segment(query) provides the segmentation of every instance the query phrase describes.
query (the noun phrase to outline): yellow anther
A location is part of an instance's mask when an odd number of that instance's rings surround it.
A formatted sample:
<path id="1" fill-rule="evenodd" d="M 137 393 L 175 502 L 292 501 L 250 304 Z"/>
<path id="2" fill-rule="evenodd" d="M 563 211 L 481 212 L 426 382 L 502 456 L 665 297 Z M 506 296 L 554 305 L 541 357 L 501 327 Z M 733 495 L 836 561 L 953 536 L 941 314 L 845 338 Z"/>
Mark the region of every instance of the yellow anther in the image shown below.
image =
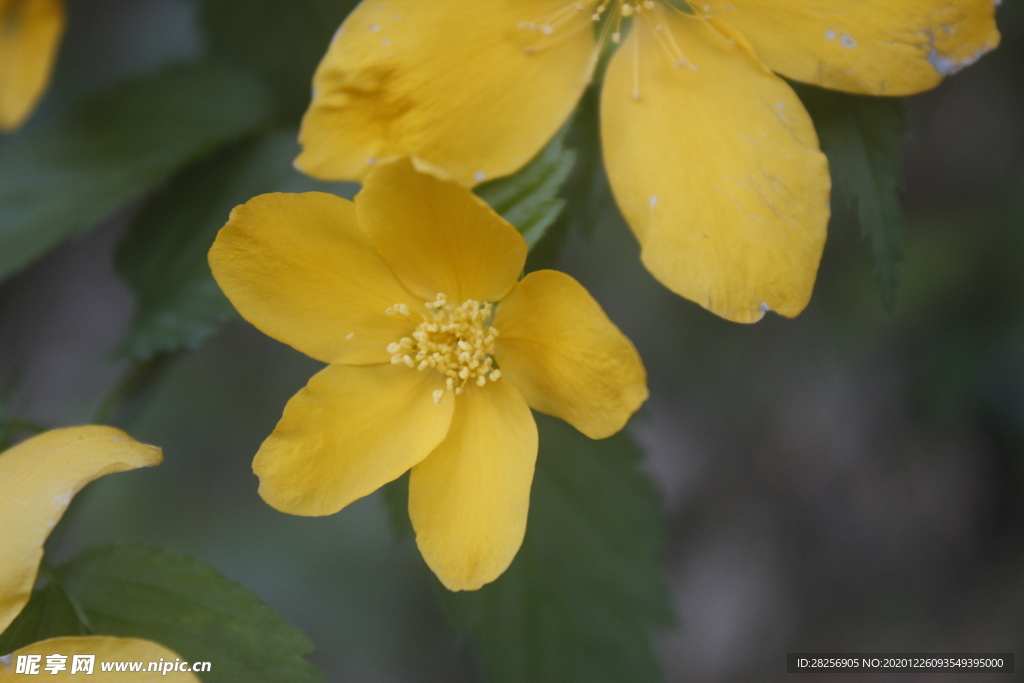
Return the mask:
<path id="1" fill-rule="evenodd" d="M 406 317 L 410 317 L 411 313 L 408 305 L 404 303 L 397 303 L 385 310 L 387 315 L 400 315 Z"/>
<path id="2" fill-rule="evenodd" d="M 453 391 L 459 396 L 470 380 L 480 387 L 486 386 L 488 378 L 495 382 L 501 376 L 494 364 L 493 354 L 498 331 L 487 325 L 493 313 L 493 304 L 468 300 L 457 306 L 450 304 L 447 295 L 441 293 L 431 302 L 427 302 L 421 323 L 410 335 L 388 345 L 387 350 L 394 364 L 403 363 L 420 371 L 432 368 L 446 377 L 446 389 L 433 392 L 435 402 L 439 402 L 446 391 Z M 390 309 L 404 315 L 399 303 Z"/>
<path id="3" fill-rule="evenodd" d="M 568 2 L 545 17 L 529 22 L 520 22 L 520 28 L 527 27 L 540 34 L 536 42 L 523 47 L 527 53 L 535 53 L 558 44 L 579 31 L 590 30 L 593 23 L 600 24 L 595 46 L 590 59 L 591 71 L 587 78 L 592 78 L 601 56 L 609 42 L 617 45 L 622 43 L 626 34 L 625 25 L 637 21 L 644 22 L 651 31 L 658 46 L 675 68 L 685 67 L 697 72 L 698 67 L 687 58 L 669 24 L 665 22 L 668 14 L 684 12 L 672 2 L 656 0 L 587 0 L 583 2 Z M 641 95 L 638 80 L 640 54 L 639 41 L 634 41 L 634 87 L 632 93 L 634 100 L 641 100 Z M 696 10 L 702 6 L 689 3 Z"/>

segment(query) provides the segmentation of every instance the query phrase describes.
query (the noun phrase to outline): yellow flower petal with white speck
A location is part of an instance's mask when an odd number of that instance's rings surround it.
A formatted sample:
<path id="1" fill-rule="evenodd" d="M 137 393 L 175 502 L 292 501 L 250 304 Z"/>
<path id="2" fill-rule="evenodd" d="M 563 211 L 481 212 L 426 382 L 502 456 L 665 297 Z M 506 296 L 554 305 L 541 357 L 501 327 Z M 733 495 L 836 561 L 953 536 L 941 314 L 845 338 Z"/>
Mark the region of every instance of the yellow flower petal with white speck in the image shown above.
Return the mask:
<path id="1" fill-rule="evenodd" d="M 449 590 L 475 590 L 499 577 L 511 563 L 523 541 L 526 528 L 531 486 L 538 449 L 537 427 L 524 399 L 508 381 L 499 380 L 487 387 L 471 386 L 459 397 L 451 428 L 445 440 L 422 462 L 412 468 L 409 486 L 409 515 L 416 533 L 417 544 L 426 562 Z"/>
<path id="2" fill-rule="evenodd" d="M 90 426 L 54 430 L 32 438 L 0 454 L 0 537 L 4 551 L 0 557 L 0 632 L 4 631 L 28 602 L 34 586 L 46 539 L 65 511 L 74 495 L 87 484 L 107 474 L 156 465 L 163 460 L 160 449 L 137 442 L 122 431 L 110 427 Z"/>
<path id="3" fill-rule="evenodd" d="M 233 211 L 227 225 L 221 230 L 209 254 L 210 267 L 224 292 L 243 316 L 262 331 L 323 362 L 363 364 L 387 362 L 390 357 L 380 339 L 398 338 L 409 332 L 412 326 L 402 317 L 383 315 L 396 302 L 412 306 L 423 303 L 400 283 L 357 226 L 354 203 L 326 193 L 287 194 L 279 193 L 258 196 Z"/>
<path id="4" fill-rule="evenodd" d="M 617 201 L 643 248 L 642 260 L 651 272 L 670 289 L 737 323 L 758 321 L 768 309 L 792 318 L 803 310 L 810 298 L 827 230 L 830 188 L 827 161 L 819 149 L 812 121 L 791 88 L 757 61 L 740 37 L 695 16 L 665 15 L 664 27 L 684 49 L 686 63 L 680 67 L 665 59 L 651 26 L 640 22 L 608 67 L 602 97 L 602 138 L 609 179 Z"/>
<path id="5" fill-rule="evenodd" d="M 999 35 L 994 19 L 997 0 L 796 0 L 780 4 L 775 0 L 700 0 L 708 15 L 727 21 L 745 35 L 762 61 L 770 68 L 788 78 L 838 90 L 873 95 L 909 95 L 934 87 L 946 76 L 970 64 L 998 45 Z"/>
<path id="6" fill-rule="evenodd" d="M 569 115 L 586 86 L 594 40 L 589 29 L 560 33 L 547 50 L 529 52 L 518 24 L 565 8 L 566 0 L 440 0 L 375 0 L 361 3 L 346 20 L 314 77 L 314 99 L 302 125 L 300 140 L 304 148 L 296 164 L 315 178 L 361 180 L 375 163 L 399 155 L 413 155 L 442 168 L 468 186 L 515 171 L 539 151 Z"/>
<path id="7" fill-rule="evenodd" d="M 998 45 L 993 0 L 708 0 L 688 3 L 694 12 L 687 15 L 674 0 L 454 0 L 434 4 L 418 0 L 362 0 L 317 71 L 317 91 L 303 127 L 300 167 L 319 178 L 361 178 L 368 163 L 408 153 L 468 186 L 521 167 L 569 111 L 596 56 L 610 42 L 619 44 L 605 81 L 601 117 L 606 167 L 622 212 L 643 246 L 644 265 L 671 290 L 732 321 L 754 322 L 770 309 L 790 318 L 805 309 L 816 277 L 828 216 L 829 176 L 809 118 L 794 93 L 767 68 L 785 77 L 856 93 L 903 94 L 928 88 Z M 375 30 L 386 28 L 415 49 L 405 54 L 376 45 Z M 397 6 L 411 11 L 388 15 Z"/>
<path id="8" fill-rule="evenodd" d="M 320 372 L 289 401 L 273 434 L 263 443 L 252 465 L 261 482 L 259 492 L 266 502 L 277 509 L 294 515 L 317 516 L 332 514 L 390 482 L 427 457 L 447 434 L 454 405 L 453 396 L 436 404 L 431 399 L 432 393 L 445 385 L 438 373 L 420 373 L 403 365 L 384 364 L 360 367 L 333 364 Z"/>
<path id="9" fill-rule="evenodd" d="M 404 159 L 383 166 L 369 177 L 355 201 L 358 220 L 368 239 L 406 287 L 424 300 L 432 301 L 439 292 L 460 303 L 468 299 L 493 302 L 502 298 L 514 285 L 525 264 L 528 249 L 521 235 L 482 200 L 455 184 L 416 170 L 410 160 Z"/>
<path id="10" fill-rule="evenodd" d="M 529 274 L 500 305 L 493 324 L 501 332 L 496 345 L 496 356 L 501 359 L 502 375 L 520 390 L 532 408 L 562 418 L 591 438 L 600 439 L 618 432 L 648 396 L 645 370 L 633 345 L 610 320 L 586 289 L 570 276 L 556 271 L 544 270 Z"/>

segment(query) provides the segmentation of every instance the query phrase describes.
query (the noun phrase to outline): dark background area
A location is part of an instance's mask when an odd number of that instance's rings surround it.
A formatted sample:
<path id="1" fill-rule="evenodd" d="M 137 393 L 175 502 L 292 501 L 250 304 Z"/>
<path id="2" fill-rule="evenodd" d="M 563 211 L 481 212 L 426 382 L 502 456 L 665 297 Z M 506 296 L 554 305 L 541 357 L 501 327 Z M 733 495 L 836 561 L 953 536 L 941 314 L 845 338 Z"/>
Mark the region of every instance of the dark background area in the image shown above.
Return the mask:
<path id="1" fill-rule="evenodd" d="M 908 100 L 911 130 L 906 143 L 906 208 L 910 219 L 898 303 L 890 314 L 880 305 L 868 248 L 849 213 L 839 210 L 833 222 L 813 301 L 793 322 L 771 315 L 753 327 L 727 323 L 664 290 L 640 267 L 637 245 L 612 206 L 586 234 L 570 233 L 559 265 L 588 287 L 640 349 L 650 372 L 651 400 L 630 426 L 646 453 L 646 465 L 663 495 L 672 534 L 666 551 L 679 627 L 658 637 L 669 681 L 781 681 L 787 651 L 1015 651 L 1024 658 L 1024 88 L 1024 8 L 1010 1 L 999 10 L 1003 47 L 934 91 Z M 71 524 L 62 526 L 53 546 L 58 561 L 97 541 L 136 540 L 196 556 L 248 587 L 303 628 L 322 650 L 314 658 L 333 681 L 438 683 L 476 680 L 469 643 L 448 627 L 434 600 L 432 581 L 410 541 L 394 542 L 379 494 L 332 517 L 306 520 L 277 513 L 259 500 L 250 459 L 279 416 L 284 403 L 317 368 L 317 363 L 237 322 L 175 363 L 125 427 L 138 439 L 163 446 L 167 460 L 160 468 L 105 479 L 87 489 Z M 114 355 L 130 324 L 134 301 L 112 267 L 114 248 L 135 210 L 130 207 L 95 230 L 72 241 L 0 287 L 0 386 L 14 386 L 14 400 L 36 421 L 56 425 L 87 423 L 128 364 Z M 196 54 L 202 49 L 191 4 L 180 0 L 107 0 L 77 4 L 51 96 L 57 100 Z M 925 680 L 910 674 L 872 680 Z"/>

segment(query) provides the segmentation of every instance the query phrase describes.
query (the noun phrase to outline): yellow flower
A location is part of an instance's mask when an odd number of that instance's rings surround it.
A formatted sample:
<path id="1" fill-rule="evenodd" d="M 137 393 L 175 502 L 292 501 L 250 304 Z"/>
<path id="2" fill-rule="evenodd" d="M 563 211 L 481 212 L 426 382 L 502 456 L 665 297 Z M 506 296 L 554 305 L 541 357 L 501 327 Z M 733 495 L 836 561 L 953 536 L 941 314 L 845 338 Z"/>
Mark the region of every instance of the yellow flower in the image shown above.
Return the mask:
<path id="1" fill-rule="evenodd" d="M 523 539 L 538 443 L 531 408 L 563 418 L 591 438 L 604 438 L 620 430 L 647 397 L 646 375 L 636 350 L 579 283 L 556 271 L 536 271 L 517 283 L 528 249 L 519 233 L 466 188 L 416 170 L 408 158 L 376 167 L 353 203 L 324 193 L 262 195 L 235 209 L 209 253 L 215 279 L 241 314 L 262 331 L 329 365 L 290 400 L 273 434 L 264 442 L 253 463 L 264 501 L 287 514 L 330 515 L 410 470 L 409 512 L 424 560 L 450 590 L 473 590 L 498 577 L 508 567 Z"/>
<path id="2" fill-rule="evenodd" d="M 108 427 L 93 426 L 54 430 L 32 438 L 0 454 L 0 598 L 0 633 L 6 630 L 29 601 L 43 555 L 43 545 L 50 532 L 63 515 L 73 496 L 87 484 L 107 474 L 160 464 L 162 458 L 160 449 L 136 442 L 122 431 Z M 75 655 L 96 655 L 97 661 L 140 661 L 175 660 L 175 653 L 151 641 L 98 636 L 52 638 L 25 647 L 0 659 L 0 683 L 25 680 L 25 676 L 16 672 L 18 656 L 41 655 L 43 668 L 48 655 L 60 654 L 71 658 Z M 178 672 L 166 678 L 159 674 L 140 674 L 133 681 L 176 681 L 180 683 L 200 683 L 195 676 Z M 111 682 L 124 679 L 122 674 L 100 672 L 97 664 L 93 680 Z M 68 668 L 59 674 L 46 674 L 46 680 L 75 681 L 79 677 Z"/>
<path id="3" fill-rule="evenodd" d="M 801 312 L 809 300 L 825 238 L 831 180 L 811 120 L 793 91 L 780 76 L 853 93 L 902 95 L 923 91 L 998 44 L 992 0 L 693 0 L 691 15 L 676 8 L 677 0 L 363 0 L 343 25 L 314 77 L 314 101 L 303 122 L 299 168 L 324 179 L 361 179 L 375 161 L 406 153 L 441 168 L 467 186 L 517 170 L 537 152 L 571 112 L 590 79 L 602 42 L 621 43 L 604 78 L 601 106 L 605 166 L 618 204 L 641 245 L 644 264 L 668 288 L 730 320 L 753 323 L 769 309 L 791 318 Z"/>
<path id="4" fill-rule="evenodd" d="M 0 132 L 12 130 L 20 125 L 28 116 L 43 93 L 48 82 L 65 24 L 65 10 L 61 0 L 0 0 Z"/>

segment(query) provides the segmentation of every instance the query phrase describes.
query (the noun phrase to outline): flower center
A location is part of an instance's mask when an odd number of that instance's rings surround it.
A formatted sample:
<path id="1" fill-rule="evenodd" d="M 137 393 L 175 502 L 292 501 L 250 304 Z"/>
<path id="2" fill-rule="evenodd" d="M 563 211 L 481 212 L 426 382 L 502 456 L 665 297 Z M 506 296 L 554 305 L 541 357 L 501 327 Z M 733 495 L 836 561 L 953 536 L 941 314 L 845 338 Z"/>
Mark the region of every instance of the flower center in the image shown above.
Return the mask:
<path id="1" fill-rule="evenodd" d="M 439 293 L 434 301 L 425 303 L 427 312 L 422 314 L 422 321 L 411 335 L 388 345 L 387 350 L 391 355 L 392 364 L 404 363 L 421 371 L 431 368 L 446 376 L 446 388 L 433 391 L 434 402 L 439 404 L 446 391 L 451 390 L 457 395 L 461 394 L 467 383 L 472 382 L 481 387 L 500 378 L 500 370 L 494 366 L 493 354 L 498 331 L 487 323 L 493 314 L 493 303 L 468 300 L 457 307 L 450 303 L 446 294 Z M 407 304 L 397 304 L 386 311 L 390 315 L 412 316 Z"/>
<path id="2" fill-rule="evenodd" d="M 643 20 L 654 36 L 659 46 L 675 68 L 686 67 L 694 71 L 699 70 L 684 54 L 666 19 L 669 12 L 689 13 L 693 11 L 688 4 L 684 3 L 685 7 L 680 7 L 678 0 L 583 0 L 570 3 L 544 17 L 518 23 L 518 29 L 536 35 L 523 49 L 528 53 L 534 53 L 552 46 L 581 31 L 597 25 L 597 43 L 591 58 L 591 77 L 608 42 L 618 44 L 622 42 L 624 27 L 629 20 Z M 635 85 L 633 95 L 634 99 L 640 100 L 639 81 L 639 50 L 635 49 L 633 57 Z"/>

